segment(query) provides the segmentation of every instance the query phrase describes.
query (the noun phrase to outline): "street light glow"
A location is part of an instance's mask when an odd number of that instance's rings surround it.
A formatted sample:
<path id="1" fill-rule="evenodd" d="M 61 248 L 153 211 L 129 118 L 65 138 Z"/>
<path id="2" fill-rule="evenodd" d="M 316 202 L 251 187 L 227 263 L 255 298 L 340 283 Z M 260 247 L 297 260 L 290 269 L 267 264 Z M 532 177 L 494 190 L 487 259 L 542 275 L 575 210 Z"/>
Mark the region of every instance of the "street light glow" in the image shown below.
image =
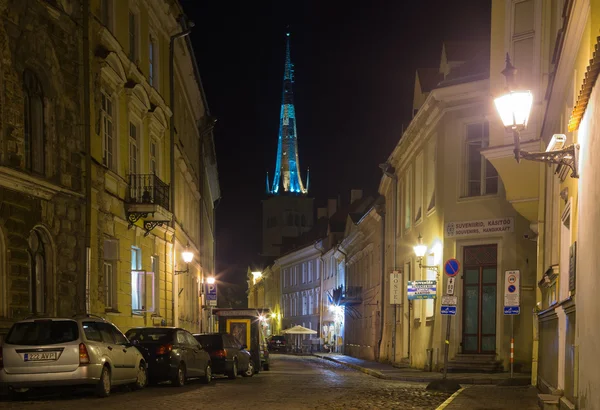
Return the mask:
<path id="1" fill-rule="evenodd" d="M 511 91 L 506 94 L 499 97 L 494 100 L 496 108 L 503 123 L 506 128 L 515 129 L 522 129 L 526 128 L 533 102 L 533 94 L 529 91 Z"/>
<path id="2" fill-rule="evenodd" d="M 425 254 L 427 250 L 427 245 L 423 244 L 423 240 L 421 235 L 419 234 L 418 240 L 418 244 L 413 247 L 415 253 L 418 258 L 422 258 Z"/>
<path id="3" fill-rule="evenodd" d="M 190 263 L 193 261 L 194 257 L 194 253 L 188 250 L 187 250 L 183 252 L 182 253 L 182 257 L 185 263 Z"/>
<path id="4" fill-rule="evenodd" d="M 207 283 L 210 284 L 214 284 L 215 282 L 215 278 L 211 276 L 212 277 L 207 277 L 206 280 Z"/>

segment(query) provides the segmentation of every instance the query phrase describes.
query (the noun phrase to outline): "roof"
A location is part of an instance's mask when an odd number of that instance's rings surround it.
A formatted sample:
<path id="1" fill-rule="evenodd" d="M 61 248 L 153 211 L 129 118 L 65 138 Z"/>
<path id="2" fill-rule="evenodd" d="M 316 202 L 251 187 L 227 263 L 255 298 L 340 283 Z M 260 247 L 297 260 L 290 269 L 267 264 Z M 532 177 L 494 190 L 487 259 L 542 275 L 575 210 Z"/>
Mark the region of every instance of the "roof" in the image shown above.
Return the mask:
<path id="1" fill-rule="evenodd" d="M 437 84 L 443 80 L 443 74 L 439 72 L 439 68 L 417 68 L 417 74 L 421 88 L 421 91 L 424 93 L 429 92 L 435 88 L 436 88 Z"/>
<path id="2" fill-rule="evenodd" d="M 370 208 L 370 204 L 374 201 L 373 200 L 372 196 L 362 197 L 362 198 L 343 208 L 339 210 L 330 218 L 329 223 L 330 232 L 344 232 L 346 225 L 347 217 L 355 218 L 359 215 L 358 219 L 359 221 L 361 216 Z"/>
<path id="3" fill-rule="evenodd" d="M 489 78 L 490 61 L 489 46 L 484 46 L 468 60 L 458 66 L 451 69 L 449 74 L 439 83 L 437 88 L 485 79 Z"/>

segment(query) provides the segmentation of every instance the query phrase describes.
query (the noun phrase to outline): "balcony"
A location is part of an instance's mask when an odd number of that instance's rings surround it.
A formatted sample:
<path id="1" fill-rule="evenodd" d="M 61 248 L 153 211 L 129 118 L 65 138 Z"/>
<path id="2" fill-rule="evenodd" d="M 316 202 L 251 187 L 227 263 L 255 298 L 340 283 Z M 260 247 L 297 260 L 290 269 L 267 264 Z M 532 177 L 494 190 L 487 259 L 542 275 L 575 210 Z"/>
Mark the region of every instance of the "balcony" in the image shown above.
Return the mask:
<path id="1" fill-rule="evenodd" d="M 129 190 L 126 202 L 126 212 L 130 228 L 142 218 L 144 221 L 145 236 L 149 235 L 150 231 L 156 227 L 172 221 L 172 214 L 169 209 L 170 191 L 170 187 L 154 174 L 129 174 Z"/>

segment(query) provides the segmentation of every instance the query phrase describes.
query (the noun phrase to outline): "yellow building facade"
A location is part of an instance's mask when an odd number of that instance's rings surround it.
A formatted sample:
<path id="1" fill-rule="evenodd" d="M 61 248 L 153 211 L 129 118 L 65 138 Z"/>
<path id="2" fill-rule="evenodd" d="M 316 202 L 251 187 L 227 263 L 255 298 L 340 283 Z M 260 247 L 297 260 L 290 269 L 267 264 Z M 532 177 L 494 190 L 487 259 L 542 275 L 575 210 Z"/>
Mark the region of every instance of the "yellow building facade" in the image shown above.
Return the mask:
<path id="1" fill-rule="evenodd" d="M 177 1 L 128 1 L 94 0 L 89 3 L 89 101 L 91 228 L 88 311 L 111 320 L 124 331 L 132 327 L 162 325 L 181 326 L 195 333 L 208 328 L 208 310 L 204 309 L 203 286 L 206 277 L 214 275 L 214 209 L 219 193 L 211 123 L 191 44 L 187 36 L 191 27 Z M 192 263 L 186 264 L 182 257 L 186 251 L 194 254 Z"/>

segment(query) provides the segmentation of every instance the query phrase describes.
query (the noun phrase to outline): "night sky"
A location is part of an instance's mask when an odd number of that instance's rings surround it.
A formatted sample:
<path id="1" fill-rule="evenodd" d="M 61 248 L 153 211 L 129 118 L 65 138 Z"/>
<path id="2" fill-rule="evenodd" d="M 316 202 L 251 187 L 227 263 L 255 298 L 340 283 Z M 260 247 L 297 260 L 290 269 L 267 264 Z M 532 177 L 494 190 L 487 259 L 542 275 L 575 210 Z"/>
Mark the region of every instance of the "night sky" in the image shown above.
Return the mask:
<path id="1" fill-rule="evenodd" d="M 310 194 L 318 206 L 341 194 L 342 203 L 348 203 L 350 188 L 364 189 L 365 194 L 376 194 L 381 174 L 378 164 L 385 161 L 398 141 L 411 116 L 415 70 L 419 67 L 438 67 L 442 40 L 489 39 L 490 0 L 394 0 L 363 2 L 359 7 L 351 7 L 352 2 L 335 0 L 259 1 L 181 0 L 186 13 L 195 23 L 192 38 L 211 113 L 218 119 L 215 136 L 222 199 L 217 209 L 217 275 L 222 282 L 244 284 L 247 266 L 256 259 L 261 247 L 261 201 L 264 197 L 266 171 L 272 176 L 275 164 L 283 77 L 286 26 L 291 26 L 291 58 L 295 66 L 294 88 L 300 163 L 304 179 L 306 169 L 310 167 Z"/>

